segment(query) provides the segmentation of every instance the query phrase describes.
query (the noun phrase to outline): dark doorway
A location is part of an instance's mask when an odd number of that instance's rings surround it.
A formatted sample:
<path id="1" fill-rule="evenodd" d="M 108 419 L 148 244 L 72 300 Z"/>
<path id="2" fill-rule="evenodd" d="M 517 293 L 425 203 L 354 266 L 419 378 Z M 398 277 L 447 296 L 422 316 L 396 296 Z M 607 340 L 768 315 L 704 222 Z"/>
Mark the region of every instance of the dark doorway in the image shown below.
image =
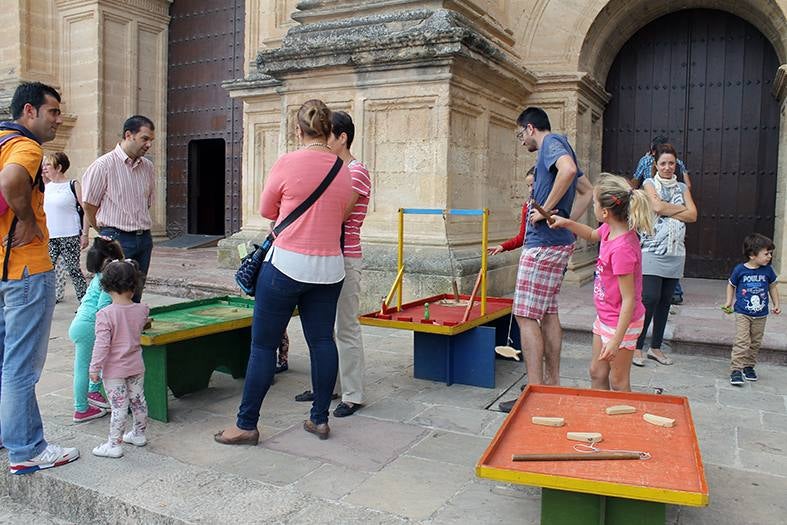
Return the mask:
<path id="1" fill-rule="evenodd" d="M 241 191 L 242 101 L 230 98 L 222 83 L 228 80 L 243 78 L 245 0 L 177 0 L 170 5 L 167 102 L 167 231 L 170 238 L 196 231 L 226 235 L 239 231 L 241 226 Z M 201 199 L 209 198 L 212 208 L 221 198 L 221 207 L 209 213 L 188 197 L 196 193 L 190 186 L 194 180 L 203 185 L 197 191 Z M 218 167 L 224 171 L 220 174 L 207 175 L 210 179 L 195 177 L 192 166 L 193 147 L 197 147 L 198 173 L 206 173 Z M 217 154 L 202 155 L 203 147 Z M 216 228 L 217 216 L 223 221 L 222 228 Z M 216 140 L 222 144 L 218 154 L 219 146 L 210 146 Z M 220 180 L 224 186 L 212 186 Z"/>
<path id="2" fill-rule="evenodd" d="M 771 85 L 779 64 L 773 47 L 755 27 L 740 18 L 721 11 L 696 9 L 681 11 L 659 18 L 642 29 L 621 49 L 608 75 L 606 89 L 613 95 L 604 115 L 602 167 L 605 171 L 631 176 L 639 158 L 645 153 L 653 136 L 664 135 L 669 138 L 686 164 L 693 182 L 692 194 L 698 206 L 698 222 L 687 227 L 687 258 L 685 272 L 690 277 L 727 278 L 733 266 L 742 260 L 741 247 L 743 238 L 754 231 L 773 237 L 774 224 L 779 117 L 778 102 L 771 92 Z"/>
<path id="3" fill-rule="evenodd" d="M 225 141 L 221 139 L 190 140 L 188 147 L 188 233 L 192 234 L 215 235 L 224 235 L 225 218 L 224 209 L 225 163 Z"/>

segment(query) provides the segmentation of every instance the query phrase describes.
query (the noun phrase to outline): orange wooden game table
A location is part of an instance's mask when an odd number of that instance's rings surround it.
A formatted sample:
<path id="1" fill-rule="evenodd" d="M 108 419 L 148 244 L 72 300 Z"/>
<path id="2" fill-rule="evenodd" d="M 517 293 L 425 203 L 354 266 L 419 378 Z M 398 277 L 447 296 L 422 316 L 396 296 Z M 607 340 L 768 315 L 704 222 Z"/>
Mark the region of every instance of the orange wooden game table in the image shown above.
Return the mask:
<path id="1" fill-rule="evenodd" d="M 664 525 L 666 504 L 706 506 L 708 502 L 708 488 L 688 402 L 686 397 L 628 392 L 618 392 L 529 385 L 523 393 L 476 466 L 477 476 L 495 480 L 543 487 L 541 524 L 558 525 L 622 524 Z M 512 454 L 574 454 L 577 442 L 566 439 L 566 432 L 600 432 L 604 439 L 595 445 L 600 450 L 642 451 L 650 454 L 650 460 L 543 461 L 513 462 Z M 655 426 L 643 420 L 644 412 L 675 419 L 674 428 Z M 563 417 L 566 425 L 560 427 L 539 426 L 531 422 L 532 416 Z M 623 404 L 636 407 L 635 414 L 606 415 L 605 407 Z"/>

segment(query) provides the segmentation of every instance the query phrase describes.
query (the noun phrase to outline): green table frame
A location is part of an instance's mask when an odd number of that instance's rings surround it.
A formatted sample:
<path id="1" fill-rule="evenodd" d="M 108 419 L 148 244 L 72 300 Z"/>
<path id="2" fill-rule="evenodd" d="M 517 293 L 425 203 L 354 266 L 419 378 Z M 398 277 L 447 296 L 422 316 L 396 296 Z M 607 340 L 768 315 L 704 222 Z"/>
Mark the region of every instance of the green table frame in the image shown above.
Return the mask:
<path id="1" fill-rule="evenodd" d="M 142 334 L 141 342 L 145 367 L 145 392 L 149 417 L 164 422 L 169 422 L 168 401 L 168 388 L 177 397 L 207 388 L 212 374 L 216 370 L 229 373 L 235 378 L 245 377 L 251 342 L 251 327 L 254 305 L 254 300 L 237 297 L 224 296 L 214 298 L 175 304 L 151 309 L 153 327 Z M 167 331 L 156 331 L 156 318 L 162 314 L 182 311 L 196 307 L 209 307 L 213 305 L 237 309 L 241 317 L 228 320 L 218 319 L 195 326 Z"/>
<path id="2" fill-rule="evenodd" d="M 541 523 L 551 525 L 664 525 L 666 517 L 666 504 L 655 502 L 613 497 L 543 488 L 541 504 Z"/>

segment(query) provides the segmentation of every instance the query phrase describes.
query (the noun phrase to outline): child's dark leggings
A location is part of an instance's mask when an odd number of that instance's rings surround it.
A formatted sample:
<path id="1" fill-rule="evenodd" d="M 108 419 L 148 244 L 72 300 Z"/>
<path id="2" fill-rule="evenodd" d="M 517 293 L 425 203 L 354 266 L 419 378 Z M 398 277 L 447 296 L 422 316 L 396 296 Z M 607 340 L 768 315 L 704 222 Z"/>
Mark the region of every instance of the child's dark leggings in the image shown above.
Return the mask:
<path id="1" fill-rule="evenodd" d="M 643 330 L 637 341 L 636 348 L 642 351 L 646 336 L 652 318 L 653 322 L 653 328 L 650 348 L 661 349 L 663 337 L 669 313 L 671 301 L 678 279 L 674 278 L 667 278 L 651 275 L 643 275 L 642 302 L 646 309 Z"/>

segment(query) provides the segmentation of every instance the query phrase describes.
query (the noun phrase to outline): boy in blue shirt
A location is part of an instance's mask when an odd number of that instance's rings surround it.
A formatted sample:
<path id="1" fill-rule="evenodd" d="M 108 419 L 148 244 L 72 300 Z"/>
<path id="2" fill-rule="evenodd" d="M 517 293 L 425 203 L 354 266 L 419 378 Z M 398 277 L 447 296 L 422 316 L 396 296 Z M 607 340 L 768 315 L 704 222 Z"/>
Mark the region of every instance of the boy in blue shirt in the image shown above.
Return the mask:
<path id="1" fill-rule="evenodd" d="M 733 270 L 727 285 L 726 302 L 723 308 L 727 311 L 732 310 L 734 298 L 734 309 L 736 321 L 736 335 L 732 351 L 730 384 L 741 386 L 745 381 L 754 381 L 758 379 L 755 369 L 757 355 L 763 338 L 769 307 L 769 294 L 773 304 L 773 314 L 781 314 L 779 294 L 777 288 L 777 277 L 770 264 L 775 246 L 772 240 L 760 234 L 748 235 L 744 240 L 744 254 L 749 261 L 737 265 Z"/>

